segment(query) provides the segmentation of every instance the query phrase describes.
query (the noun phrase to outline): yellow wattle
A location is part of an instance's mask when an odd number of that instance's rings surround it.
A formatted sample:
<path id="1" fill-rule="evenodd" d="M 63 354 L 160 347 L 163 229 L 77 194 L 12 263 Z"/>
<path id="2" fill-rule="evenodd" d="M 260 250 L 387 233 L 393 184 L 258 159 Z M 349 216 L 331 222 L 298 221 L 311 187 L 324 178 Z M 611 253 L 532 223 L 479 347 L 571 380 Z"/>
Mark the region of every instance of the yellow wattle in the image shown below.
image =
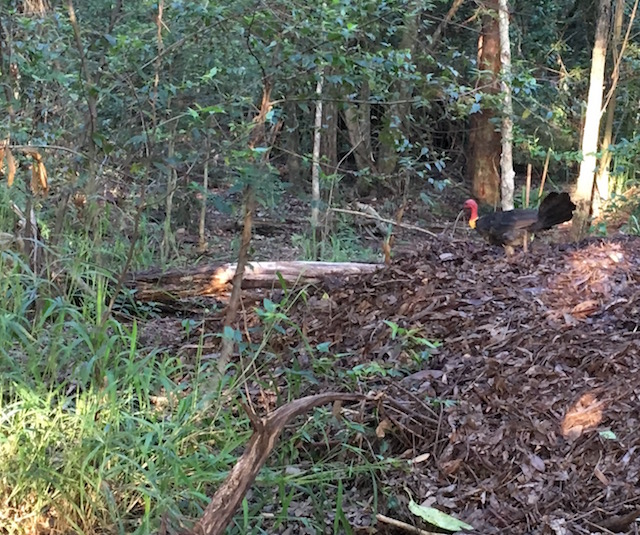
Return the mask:
<path id="1" fill-rule="evenodd" d="M 476 225 L 477 217 L 469 220 L 469 224 L 470 228 L 475 229 L 476 227 Z"/>

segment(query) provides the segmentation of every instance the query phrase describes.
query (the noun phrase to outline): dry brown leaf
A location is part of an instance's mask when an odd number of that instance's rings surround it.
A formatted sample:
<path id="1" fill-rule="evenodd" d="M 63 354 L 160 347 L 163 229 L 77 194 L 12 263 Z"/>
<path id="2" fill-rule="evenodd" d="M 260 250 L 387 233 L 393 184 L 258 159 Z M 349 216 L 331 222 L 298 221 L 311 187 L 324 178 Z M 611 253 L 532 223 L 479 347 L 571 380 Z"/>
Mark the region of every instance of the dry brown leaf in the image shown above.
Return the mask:
<path id="1" fill-rule="evenodd" d="M 333 403 L 332 408 L 332 414 L 336 419 L 340 419 L 342 414 L 342 405 L 343 405 L 341 400 L 337 400 Z"/>
<path id="2" fill-rule="evenodd" d="M 389 241 L 388 240 L 384 240 L 381 245 L 382 250 L 383 252 L 385 264 L 388 266 L 391 264 L 391 245 Z"/>
<path id="3" fill-rule="evenodd" d="M 443 342 L 428 361 L 409 369 L 405 380 L 389 379 L 381 389 L 379 378 L 363 380 L 362 389 L 374 392 L 380 405 L 394 420 L 390 453 L 409 459 L 426 450 L 433 456 L 405 474 L 389 474 L 387 483 L 397 489 L 406 486 L 422 499 L 455 511 L 452 499 L 465 502 L 478 533 L 489 535 L 532 533 L 532 529 L 552 533 L 590 533 L 598 518 L 626 512 L 638 498 L 636 481 L 640 468 L 638 438 L 640 343 L 637 330 L 640 313 L 640 238 L 591 239 L 579 244 L 550 245 L 537 240 L 529 254 L 505 263 L 501 252 L 471 239 L 463 244 L 455 238 L 414 245 L 414 250 L 395 256 L 391 268 L 332 286 L 330 308 L 314 305 L 328 288 L 312 288 L 307 306 L 291 309 L 289 318 L 304 326 L 311 345 L 329 342 L 333 351 L 349 353 L 337 366 L 355 366 L 372 361 L 372 354 L 389 366 L 389 332 L 381 324 L 383 318 L 423 333 L 426 338 Z M 599 312 L 589 317 L 589 325 L 570 313 L 576 304 L 592 300 L 602 304 Z M 597 264 L 586 284 L 576 289 L 571 281 L 580 279 L 589 263 Z M 605 418 L 620 440 L 597 437 Z M 606 254 L 617 243 L 625 256 L 616 264 Z M 575 444 L 567 444 L 560 434 L 561 426 L 566 437 L 580 437 Z M 572 515 L 572 511 L 592 512 L 600 508 L 602 515 Z M 419 390 L 425 382 L 434 390 L 425 397 Z M 363 412 L 369 423 L 375 418 L 371 411 Z M 294 345 L 285 334 L 281 344 Z M 431 404 L 436 399 L 452 402 Z"/>
<path id="4" fill-rule="evenodd" d="M 427 460 L 431 457 L 431 453 L 424 453 L 415 457 L 409 461 L 412 464 L 418 464 L 423 462 Z"/>
<path id="5" fill-rule="evenodd" d="M 600 469 L 596 466 L 594 469 L 594 474 L 603 485 L 607 486 L 611 485 L 609 480 Z"/>
<path id="6" fill-rule="evenodd" d="M 32 168 L 32 174 L 31 189 L 34 194 L 41 192 L 45 193 L 48 191 L 47 174 L 45 166 L 40 162 L 35 162 Z"/>
<path id="7" fill-rule="evenodd" d="M 7 183 L 10 188 L 12 186 L 15 178 L 16 170 L 16 164 L 15 159 L 10 149 L 8 147 L 6 151 L 7 175 Z"/>
<path id="8" fill-rule="evenodd" d="M 439 466 L 444 474 L 449 476 L 457 473 L 462 464 L 462 459 L 454 459 L 454 460 L 442 462 Z"/>
<path id="9" fill-rule="evenodd" d="M 577 438 L 586 431 L 595 428 L 602 420 L 602 414 L 604 402 L 598 400 L 595 394 L 591 393 L 586 393 L 569 409 L 564 418 L 561 427 L 562 435 L 566 438 L 573 439 Z"/>
<path id="10" fill-rule="evenodd" d="M 586 300 L 574 306 L 571 312 L 572 315 L 581 319 L 586 317 L 598 311 L 600 307 L 598 301 L 592 300 Z"/>
<path id="11" fill-rule="evenodd" d="M 41 192 L 46 194 L 49 188 L 48 185 L 46 168 L 44 165 L 42 157 L 39 152 L 33 149 L 25 149 L 24 151 L 25 155 L 29 156 L 33 159 L 32 172 L 30 187 L 33 194 L 36 194 Z"/>
<path id="12" fill-rule="evenodd" d="M 384 418 L 378 425 L 376 429 L 376 436 L 379 438 L 384 438 L 386 434 L 386 432 L 390 430 L 393 426 L 391 422 L 388 418 Z"/>

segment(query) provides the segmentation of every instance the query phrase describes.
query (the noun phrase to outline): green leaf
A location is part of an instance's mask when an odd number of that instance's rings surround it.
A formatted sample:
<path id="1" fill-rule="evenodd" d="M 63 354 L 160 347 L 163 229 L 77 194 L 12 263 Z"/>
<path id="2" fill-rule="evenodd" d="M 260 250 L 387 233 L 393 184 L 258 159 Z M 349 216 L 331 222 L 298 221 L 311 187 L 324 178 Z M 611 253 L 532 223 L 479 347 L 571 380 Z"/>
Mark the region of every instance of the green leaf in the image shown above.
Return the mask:
<path id="1" fill-rule="evenodd" d="M 615 433 L 610 430 L 599 431 L 599 435 L 605 439 L 610 440 L 617 440 L 617 437 Z"/>
<path id="2" fill-rule="evenodd" d="M 386 320 L 382 321 L 388 326 L 390 327 L 392 331 L 392 336 L 391 334 L 392 339 L 395 339 L 398 333 L 400 326 L 395 323 L 391 321 Z"/>
<path id="3" fill-rule="evenodd" d="M 203 75 L 202 79 L 205 80 L 209 80 L 216 76 L 217 72 L 218 74 L 218 68 L 216 67 L 212 67 L 207 74 Z"/>
<path id="4" fill-rule="evenodd" d="M 198 110 L 200 114 L 210 114 L 208 115 L 219 113 L 224 113 L 224 110 L 225 111 L 223 107 L 219 105 L 210 105 L 212 106 L 208 106 L 200 108 L 200 106 Z"/>
<path id="5" fill-rule="evenodd" d="M 422 506 L 411 500 L 409 504 L 409 508 L 412 513 L 429 523 L 440 528 L 455 532 L 463 529 L 472 530 L 473 526 L 465 523 L 453 517 L 434 508 Z"/>
<path id="6" fill-rule="evenodd" d="M 238 336 L 237 335 L 237 331 L 232 328 L 232 327 L 228 326 L 224 326 L 223 332 L 222 334 L 222 338 L 229 340 L 237 341 Z"/>

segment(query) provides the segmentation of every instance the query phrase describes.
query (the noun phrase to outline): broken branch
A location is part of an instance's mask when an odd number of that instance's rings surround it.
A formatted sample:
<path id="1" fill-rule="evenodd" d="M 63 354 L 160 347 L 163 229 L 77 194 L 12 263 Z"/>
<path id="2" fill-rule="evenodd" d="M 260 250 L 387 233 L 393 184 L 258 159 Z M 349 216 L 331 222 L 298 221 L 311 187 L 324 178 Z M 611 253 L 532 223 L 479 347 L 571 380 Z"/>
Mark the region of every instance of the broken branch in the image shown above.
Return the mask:
<path id="1" fill-rule="evenodd" d="M 398 226 L 405 229 L 423 233 L 429 235 L 433 237 L 438 237 L 438 235 L 428 230 L 412 225 L 395 221 L 393 220 L 380 217 L 373 216 L 367 213 L 347 209 L 331 208 L 332 211 L 342 213 L 361 216 L 366 218 L 375 219 L 384 223 L 393 225 Z"/>
<path id="2" fill-rule="evenodd" d="M 360 394 L 334 393 L 325 393 L 298 399 L 279 408 L 266 418 L 260 420 L 260 426 L 254 432 L 243 454 L 238 460 L 225 480 L 215 493 L 201 518 L 191 530 L 190 535 L 219 535 L 223 534 L 233 515 L 273 449 L 284 427 L 294 418 L 317 406 L 338 401 L 361 401 L 367 397 Z"/>

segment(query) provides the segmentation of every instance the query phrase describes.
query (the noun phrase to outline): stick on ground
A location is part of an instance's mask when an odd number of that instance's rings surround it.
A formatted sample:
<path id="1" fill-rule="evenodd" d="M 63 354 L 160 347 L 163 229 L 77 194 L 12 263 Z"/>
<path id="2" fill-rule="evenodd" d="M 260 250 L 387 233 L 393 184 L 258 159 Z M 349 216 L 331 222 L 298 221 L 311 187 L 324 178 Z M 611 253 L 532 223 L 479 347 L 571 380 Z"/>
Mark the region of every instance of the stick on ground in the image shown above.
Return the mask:
<path id="1" fill-rule="evenodd" d="M 418 535 L 441 535 L 441 534 L 434 532 L 423 530 L 421 529 L 401 521 L 385 516 L 381 514 L 377 514 L 376 517 L 377 520 L 383 523 L 388 524 L 403 530 L 409 533 L 412 533 Z"/>

